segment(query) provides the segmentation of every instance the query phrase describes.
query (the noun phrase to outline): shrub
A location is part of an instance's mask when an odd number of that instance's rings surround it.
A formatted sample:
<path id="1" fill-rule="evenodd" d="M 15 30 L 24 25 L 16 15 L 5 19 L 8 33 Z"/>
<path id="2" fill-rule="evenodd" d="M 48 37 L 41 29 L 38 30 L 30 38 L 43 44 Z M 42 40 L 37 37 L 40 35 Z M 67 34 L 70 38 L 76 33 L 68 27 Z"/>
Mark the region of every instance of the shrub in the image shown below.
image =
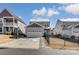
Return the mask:
<path id="1" fill-rule="evenodd" d="M 17 35 L 17 33 L 13 32 L 12 31 L 11 35 Z"/>
<path id="2" fill-rule="evenodd" d="M 54 36 L 60 38 L 63 36 L 61 34 L 57 34 L 57 35 Z"/>
<path id="3" fill-rule="evenodd" d="M 71 39 L 75 39 L 75 36 L 73 35 L 72 34 Z"/>

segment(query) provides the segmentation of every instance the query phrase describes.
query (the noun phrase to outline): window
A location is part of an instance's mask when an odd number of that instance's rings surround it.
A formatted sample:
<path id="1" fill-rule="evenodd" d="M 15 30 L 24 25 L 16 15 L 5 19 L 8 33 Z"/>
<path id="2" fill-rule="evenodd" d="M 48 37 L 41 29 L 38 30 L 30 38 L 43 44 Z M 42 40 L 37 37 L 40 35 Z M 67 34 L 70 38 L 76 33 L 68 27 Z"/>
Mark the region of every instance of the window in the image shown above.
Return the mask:
<path id="1" fill-rule="evenodd" d="M 0 32 L 2 32 L 2 28 L 0 28 Z"/>
<path id="2" fill-rule="evenodd" d="M 17 19 L 15 19 L 15 23 L 17 23 Z"/>
<path id="3" fill-rule="evenodd" d="M 78 33 L 78 31 L 73 31 L 73 33 Z"/>
<path id="4" fill-rule="evenodd" d="M 13 22 L 13 18 L 4 18 L 4 22 Z"/>
<path id="5" fill-rule="evenodd" d="M 9 31 L 9 27 L 6 27 L 6 31 Z"/>

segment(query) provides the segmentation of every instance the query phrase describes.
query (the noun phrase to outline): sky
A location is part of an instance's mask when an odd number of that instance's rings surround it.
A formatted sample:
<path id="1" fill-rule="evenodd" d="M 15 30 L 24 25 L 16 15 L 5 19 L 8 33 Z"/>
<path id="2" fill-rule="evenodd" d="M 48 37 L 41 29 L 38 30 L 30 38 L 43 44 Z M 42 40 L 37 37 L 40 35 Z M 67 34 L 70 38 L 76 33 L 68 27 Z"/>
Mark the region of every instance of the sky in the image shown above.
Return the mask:
<path id="1" fill-rule="evenodd" d="M 29 24 L 29 20 L 32 19 L 41 19 L 39 18 L 45 19 L 49 19 L 50 20 L 50 24 L 51 28 L 54 28 L 55 25 L 57 20 L 60 19 L 64 19 L 69 18 L 70 19 L 75 18 L 79 18 L 79 4 L 74 4 L 76 3 L 72 4 L 74 3 L 65 3 L 67 4 L 63 3 L 64 4 L 60 3 L 4 3 L 0 4 L 0 9 L 6 8 L 7 9 L 14 13 L 16 13 L 14 14 L 22 18 L 24 22 L 28 25 Z"/>

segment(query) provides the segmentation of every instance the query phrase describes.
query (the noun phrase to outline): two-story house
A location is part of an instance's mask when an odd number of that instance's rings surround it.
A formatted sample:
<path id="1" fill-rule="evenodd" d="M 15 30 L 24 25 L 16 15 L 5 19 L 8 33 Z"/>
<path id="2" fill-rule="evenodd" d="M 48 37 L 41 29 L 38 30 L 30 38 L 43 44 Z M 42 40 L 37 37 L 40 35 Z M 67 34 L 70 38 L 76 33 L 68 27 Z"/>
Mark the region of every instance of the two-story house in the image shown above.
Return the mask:
<path id="1" fill-rule="evenodd" d="M 55 27 L 53 31 L 54 35 L 60 34 L 64 37 L 66 37 L 70 38 L 72 36 L 79 37 L 79 19 L 78 18 L 75 18 L 71 19 L 62 19 L 58 20 Z"/>
<path id="2" fill-rule="evenodd" d="M 49 19 L 31 19 L 29 25 L 26 27 L 26 30 L 27 33 L 30 32 L 29 36 L 30 36 L 34 35 L 34 37 L 40 37 L 44 35 L 44 33 L 49 34 L 50 34 L 50 23 Z M 30 28 L 28 26 L 31 25 L 34 27 L 30 27 Z M 39 26 L 33 26 L 35 24 Z M 28 29 L 29 28 L 29 32 L 28 30 L 27 32 Z M 40 35 L 40 33 L 41 33 L 41 34 Z M 28 34 L 27 35 L 28 37 Z M 35 35 L 35 34 L 36 34 L 37 35 Z"/>
<path id="3" fill-rule="evenodd" d="M 26 25 L 23 20 L 10 11 L 7 9 L 0 9 L 0 33 L 5 33 L 9 32 L 12 33 L 10 32 L 18 33 L 16 32 L 25 33 L 25 27 Z"/>

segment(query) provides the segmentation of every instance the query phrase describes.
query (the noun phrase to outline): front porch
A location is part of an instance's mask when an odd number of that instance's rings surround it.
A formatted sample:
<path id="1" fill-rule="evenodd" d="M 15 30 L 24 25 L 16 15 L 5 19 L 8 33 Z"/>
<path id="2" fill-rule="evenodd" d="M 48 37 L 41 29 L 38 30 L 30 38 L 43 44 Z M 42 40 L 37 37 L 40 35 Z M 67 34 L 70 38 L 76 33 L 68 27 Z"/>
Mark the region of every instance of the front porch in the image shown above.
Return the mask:
<path id="1" fill-rule="evenodd" d="M 14 27 L 4 27 L 3 29 L 3 33 L 11 33 L 9 34 L 13 33 L 17 33 L 18 32 L 18 28 Z"/>
<path id="2" fill-rule="evenodd" d="M 18 32 L 18 28 L 16 27 L 0 27 L 0 33 L 6 34 L 4 33 L 11 33 L 9 34 L 13 33 L 17 33 Z"/>

